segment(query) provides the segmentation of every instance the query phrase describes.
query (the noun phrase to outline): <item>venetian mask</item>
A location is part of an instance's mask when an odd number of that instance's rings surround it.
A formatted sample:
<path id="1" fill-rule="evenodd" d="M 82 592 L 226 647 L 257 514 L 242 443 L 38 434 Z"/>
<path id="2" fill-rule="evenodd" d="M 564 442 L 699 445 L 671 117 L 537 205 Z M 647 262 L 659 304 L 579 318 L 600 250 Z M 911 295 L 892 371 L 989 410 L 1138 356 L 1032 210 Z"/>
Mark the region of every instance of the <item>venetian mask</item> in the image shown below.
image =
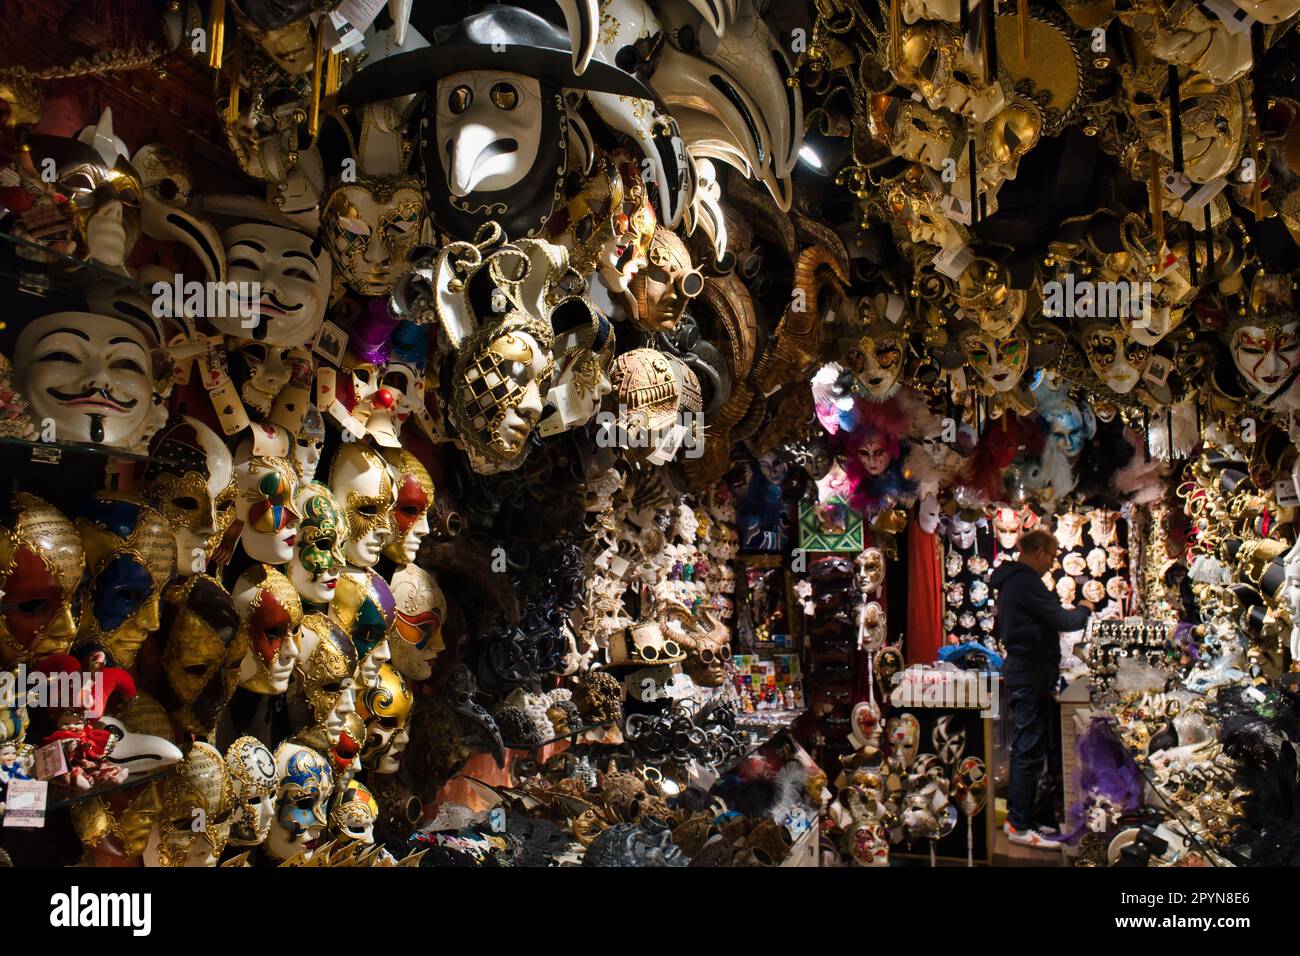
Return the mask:
<path id="1" fill-rule="evenodd" d="M 1121 18 L 1141 39 L 1147 50 L 1161 61 L 1190 68 L 1204 74 L 1216 83 L 1226 83 L 1239 77 L 1250 68 L 1252 59 L 1249 31 L 1237 32 L 1231 30 L 1216 16 L 1211 16 L 1194 2 L 1176 0 L 1171 3 L 1141 4 Z"/>
<path id="2" fill-rule="evenodd" d="M 647 255 L 647 262 L 631 280 L 629 288 L 637 305 L 635 324 L 647 331 L 667 331 L 675 328 L 691 300 L 702 292 L 704 282 L 702 274 L 694 267 L 685 244 L 676 233 L 663 227 L 656 227 Z"/>
<path id="3" fill-rule="evenodd" d="M 378 804 L 369 787 L 353 779 L 337 793 L 330 812 L 330 825 L 332 833 L 345 842 L 350 841 L 366 844 L 374 844 L 374 825 L 378 815 Z"/>
<path id="4" fill-rule="evenodd" d="M 1095 431 L 1095 421 L 1090 410 L 1086 410 L 1076 402 L 1066 399 L 1042 408 L 1040 414 L 1050 427 L 1050 436 L 1068 457 L 1073 458 L 1081 453 L 1086 443 Z"/>
<path id="5" fill-rule="evenodd" d="M 439 79 L 421 122 L 421 158 L 430 207 L 439 226 L 452 235 L 471 236 L 489 218 L 498 221 L 509 235 L 525 236 L 546 221 L 558 202 L 559 175 L 565 168 L 567 143 L 563 100 L 559 89 L 547 82 L 517 73 L 494 70 L 475 70 L 454 73 Z"/>
<path id="6" fill-rule="evenodd" d="M 544 436 L 586 424 L 596 412 L 605 396 L 613 390 L 608 374 L 614 357 L 616 343 L 612 323 L 587 300 L 574 296 L 560 301 L 552 311 L 551 320 L 556 333 L 556 367 L 554 382 L 547 395 L 547 404 L 555 407 L 555 412 L 540 423 L 540 433 Z"/>
<path id="7" fill-rule="evenodd" d="M 233 789 L 234 806 L 228 843 L 238 846 L 259 846 L 268 836 L 274 813 L 274 801 L 279 783 L 274 756 L 262 742 L 251 736 L 244 736 L 235 740 L 227 749 L 225 757 Z"/>
<path id="8" fill-rule="evenodd" d="M 1055 591 L 1057 595 L 1064 604 L 1072 604 L 1076 598 L 1077 592 L 1077 583 L 1074 578 L 1067 576 L 1063 576 L 1056 581 Z"/>
<path id="9" fill-rule="evenodd" d="M 315 39 L 313 35 L 313 23 L 309 14 L 319 6 L 314 0 L 235 0 L 235 14 L 242 31 L 254 40 L 288 76 L 298 76 L 313 70 Z"/>
<path id="10" fill-rule="evenodd" d="M 407 726 L 414 698 L 403 676 L 390 663 L 380 666 L 376 685 L 364 688 L 357 698 L 357 713 L 365 719 L 367 735 L 361 758 L 363 766 L 378 773 L 394 773 L 399 769 L 401 755 L 408 740 Z"/>
<path id="11" fill-rule="evenodd" d="M 331 614 L 349 635 L 356 649 L 360 663 L 359 682 L 364 687 L 376 686 L 380 667 L 391 659 L 389 634 L 396 620 L 395 601 L 388 584 L 373 571 L 348 571 L 340 577 L 334 600 L 331 605 Z"/>
<path id="12" fill-rule="evenodd" d="M 425 326 L 404 320 L 393 331 L 390 340 L 392 350 L 383 375 L 382 385 L 396 401 L 391 411 L 394 434 L 399 436 L 406 422 L 413 417 L 417 425 L 427 437 L 437 440 L 441 437 L 426 404 L 427 385 L 426 380 L 429 343 Z"/>
<path id="13" fill-rule="evenodd" d="M 384 456 L 389 465 L 396 490 L 396 497 L 392 518 L 395 533 L 383 547 L 382 554 L 401 566 L 414 561 L 421 543 L 430 533 L 428 514 L 434 503 L 434 486 L 428 471 L 414 455 L 404 450 L 388 450 Z"/>
<path id="14" fill-rule="evenodd" d="M 954 719 L 953 715 L 943 715 L 937 719 L 932 732 L 932 743 L 941 762 L 946 766 L 951 766 L 961 757 L 966 745 L 966 730 L 960 727 L 954 728 L 952 724 Z"/>
<path id="15" fill-rule="evenodd" d="M 47 419 L 53 423 L 55 440 L 82 442 L 140 451 L 146 443 L 145 426 L 154 408 L 154 378 L 151 349 L 146 337 L 132 324 L 112 317 L 81 312 L 62 312 L 41 317 L 25 325 L 17 339 L 13 362 L 17 388 L 29 401 L 32 418 L 40 428 Z"/>
<path id="16" fill-rule="evenodd" d="M 1086 556 L 1087 567 L 1090 575 L 1095 578 L 1100 578 L 1104 576 L 1107 565 L 1107 556 L 1105 550 L 1099 547 L 1090 550 Z"/>
<path id="17" fill-rule="evenodd" d="M 150 444 L 151 459 L 146 466 L 141 489 L 148 502 L 163 514 L 175 533 L 178 574 L 185 575 L 202 572 L 210 559 L 206 543 L 220 532 L 224 533 L 220 518 L 231 519 L 231 512 L 219 516 L 214 502 L 231 483 L 233 476 L 232 456 L 227 446 L 213 430 L 196 419 L 183 417 L 171 422 L 156 434 Z"/>
<path id="18" fill-rule="evenodd" d="M 1279 321 L 1253 323 L 1249 320 L 1235 327 L 1230 335 L 1229 346 L 1237 369 L 1246 382 L 1266 399 L 1273 399 L 1286 392 L 1295 382 L 1300 361 L 1300 321 L 1288 316 Z"/>
<path id="19" fill-rule="evenodd" d="M 81 504 L 75 524 L 82 540 L 89 577 L 83 594 L 82 617 L 78 643 L 100 647 L 112 656 L 111 664 L 130 668 L 143 641 L 160 627 L 160 593 L 175 571 L 175 537 L 162 515 L 132 496 L 116 492 L 101 492 Z"/>
<path id="20" fill-rule="evenodd" d="M 306 346 L 313 342 L 322 325 L 331 287 L 330 257 L 312 237 L 298 231 L 264 223 L 248 222 L 227 229 L 222 235 L 227 261 L 227 282 L 231 284 L 231 296 L 247 295 L 250 301 L 232 301 L 232 307 L 224 310 L 229 317 L 215 317 L 210 320 L 219 331 L 238 340 L 254 340 L 271 349 Z M 260 293 L 260 298 L 252 299 L 254 289 Z"/>
<path id="21" fill-rule="evenodd" d="M 88 127 L 78 138 L 31 134 L 22 139 L 32 169 L 40 171 L 43 183 L 32 190 L 37 198 L 36 208 L 43 210 L 47 204 L 67 226 L 57 234 L 42 228 L 40 243 L 75 258 L 92 260 L 120 272 L 125 272 L 124 264 L 141 234 L 142 185 L 139 175 L 125 156 L 108 149 L 102 152 L 86 139 L 101 139 L 95 133 L 106 129 L 108 141 L 112 141 L 111 112 L 106 110 L 96 127 Z M 53 178 L 45 179 L 48 170 Z"/>
<path id="22" fill-rule="evenodd" d="M 920 727 L 918 719 L 912 713 L 903 713 L 896 717 L 891 717 L 886 723 L 886 738 L 891 750 L 891 756 L 898 759 L 904 768 L 910 767 L 916 758 L 919 749 Z"/>
<path id="23" fill-rule="evenodd" d="M 344 553 L 350 566 L 368 569 L 378 562 L 384 546 L 393 535 L 392 512 L 396 498 L 392 477 L 386 463 L 377 452 L 359 443 L 345 442 L 336 451 L 330 469 L 329 484 L 337 500 L 342 503 L 347 525 L 347 532 Z"/>
<path id="24" fill-rule="evenodd" d="M 970 818 L 978 814 L 984 807 L 987 799 L 988 781 L 986 770 L 983 761 L 973 756 L 967 756 L 960 761 L 952 779 L 952 794 L 963 814 Z"/>
<path id="25" fill-rule="evenodd" d="M 936 170 L 942 170 L 945 160 L 957 157 L 959 140 L 955 121 L 946 115 L 911 100 L 877 94 L 870 99 L 869 127 L 875 139 L 889 148 L 894 155 Z"/>
<path id="26" fill-rule="evenodd" d="M 234 793 L 228 767 L 220 751 L 209 744 L 199 741 L 191 744 L 187 754 L 162 784 L 162 809 L 145 849 L 144 861 L 147 866 L 176 867 L 194 867 L 215 866 L 226 844 L 231 829 L 231 815 L 234 808 Z"/>
<path id="27" fill-rule="evenodd" d="M 395 605 L 396 618 L 389 639 L 390 650 L 393 666 L 411 681 L 425 680 L 432 674 L 432 662 L 445 647 L 441 630 L 447 611 L 446 599 L 436 580 L 425 570 L 412 563 L 398 569 L 392 577 L 391 589 Z"/>
<path id="28" fill-rule="evenodd" d="M 326 808 L 333 789 L 333 774 L 325 758 L 313 749 L 291 742 L 284 742 L 275 751 L 276 774 L 279 781 L 275 810 L 268 835 L 263 845 L 270 855 L 281 860 L 287 860 L 304 851 L 310 853 L 327 823 Z"/>
<path id="29" fill-rule="evenodd" d="M 235 513 L 242 526 L 240 541 L 245 552 L 254 561 L 276 565 L 285 563 L 293 557 L 299 517 L 294 505 L 296 478 L 291 464 L 283 458 L 253 455 L 247 440 L 236 453 L 234 470 L 237 492 Z"/>
<path id="30" fill-rule="evenodd" d="M 162 634 L 162 667 L 168 685 L 158 698 L 178 724 L 189 733 L 204 736 L 212 734 L 218 718 L 233 694 L 239 678 L 239 668 L 247 647 L 247 639 L 241 631 L 233 599 L 215 579 L 200 573 L 181 580 L 167 589 L 163 597 Z"/>
<path id="31" fill-rule="evenodd" d="M 1018 384 L 1026 369 L 1028 361 L 1028 343 L 1023 335 L 1016 333 L 1003 338 L 997 338 L 982 330 L 967 330 L 959 336 L 962 347 L 975 374 L 984 385 L 996 392 L 1008 392 Z"/>
<path id="32" fill-rule="evenodd" d="M 1238 164 L 1242 151 L 1247 109 L 1245 93 L 1241 80 L 1219 87 L 1209 77 L 1196 73 L 1185 73 L 1180 77 L 1179 94 L 1184 172 L 1193 183 L 1207 183 L 1226 174 Z M 1140 59 L 1134 69 L 1122 69 L 1126 107 L 1137 130 L 1150 148 L 1170 161 L 1174 156 L 1169 131 L 1171 105 L 1168 71 L 1164 63 Z"/>
<path id="33" fill-rule="evenodd" d="M 871 397 L 878 400 L 883 400 L 893 395 L 899 388 L 904 367 L 906 341 L 903 333 L 882 326 L 862 337 L 859 347 L 863 358 L 862 370 L 857 376 Z"/>
<path id="34" fill-rule="evenodd" d="M 295 350 L 286 346 L 276 346 L 254 341 L 242 341 L 231 345 L 230 357 L 239 359 L 236 365 L 236 381 L 240 382 L 239 393 L 245 407 L 252 410 L 259 421 L 269 416 L 281 391 L 294 377 Z"/>
<path id="35" fill-rule="evenodd" d="M 1017 547 L 1022 524 L 1021 514 L 1013 508 L 999 508 L 994 518 L 994 529 L 999 545 L 1004 549 L 1013 550 Z"/>
<path id="36" fill-rule="evenodd" d="M 874 477 L 883 474 L 888 468 L 892 460 L 890 450 L 886 442 L 881 436 L 874 434 L 869 434 L 862 442 L 857 452 L 859 460 L 866 474 Z"/>
<path id="37" fill-rule="evenodd" d="M 990 120 L 1004 105 L 1003 92 L 996 80 L 985 80 L 984 66 L 977 54 L 968 52 L 957 29 L 938 23 L 919 23 L 903 29 L 901 40 L 901 57 L 893 72 L 900 83 L 918 91 L 931 109 L 944 109 L 979 122 Z"/>
<path id="38" fill-rule="evenodd" d="M 334 621 L 321 614 L 310 614 L 305 617 L 300 634 L 300 652 L 296 667 L 297 686 L 306 702 L 313 722 L 301 736 L 324 751 L 337 744 L 347 715 L 355 711 L 355 676 L 358 660 L 356 650 L 348 636 Z"/>
<path id="39" fill-rule="evenodd" d="M 355 182 L 339 184 L 325 201 L 322 217 L 322 237 L 330 251 L 335 269 L 349 288 L 363 296 L 373 297 L 388 295 L 399 277 L 411 268 L 410 254 L 422 241 L 428 229 L 428 219 L 419 182 L 411 178 L 378 178 L 358 177 Z"/>
<path id="40" fill-rule="evenodd" d="M 949 538 L 958 549 L 965 551 L 974 546 L 977 530 L 977 525 L 958 516 L 954 516 L 951 520 L 949 526 Z"/>
<path id="41" fill-rule="evenodd" d="M 921 528 L 926 534 L 934 534 L 938 530 L 944 515 L 936 496 L 931 494 L 924 497 L 918 502 L 918 521 Z"/>
<path id="42" fill-rule="evenodd" d="M 299 654 L 299 631 L 303 615 L 300 597 L 289 580 L 279 571 L 267 565 L 257 565 L 242 574 L 234 587 L 234 604 L 238 614 L 240 630 L 246 641 L 246 650 L 239 672 L 240 686 L 260 694 L 281 694 L 286 692 Z"/>
<path id="43" fill-rule="evenodd" d="M 325 432 L 324 421 L 318 407 L 311 405 L 304 416 L 302 426 L 295 438 L 292 453 L 293 462 L 300 483 L 306 483 L 314 479 L 324 445 Z"/>
<path id="44" fill-rule="evenodd" d="M 1112 391 L 1118 394 L 1128 394 L 1138 384 L 1149 359 L 1149 350 L 1133 341 L 1117 326 L 1085 322 L 1081 331 L 1085 354 L 1092 369 Z"/>
<path id="45" fill-rule="evenodd" d="M 941 204 L 945 193 L 933 174 L 917 163 L 886 184 L 884 200 L 891 217 L 905 226 L 912 241 L 936 245 L 943 249 L 957 249 L 967 242 L 968 236 L 963 228 L 947 216 Z"/>
<path id="46" fill-rule="evenodd" d="M 1003 338 L 1011 335 L 1024 314 L 1027 298 L 1024 291 L 1011 288 L 1006 267 L 992 260 L 981 258 L 973 261 L 958 277 L 958 287 L 954 296 L 961 316 L 976 324 L 991 337 Z"/>
<path id="47" fill-rule="evenodd" d="M 71 521 L 46 501 L 25 492 L 14 492 L 0 521 L 0 592 L 5 600 L 0 608 L 0 667 L 36 661 L 48 655 L 65 653 L 75 637 L 81 612 L 78 590 L 86 563 L 82 543 Z"/>
<path id="48" fill-rule="evenodd" d="M 289 580 L 302 599 L 312 605 L 323 607 L 333 599 L 339 576 L 345 565 L 343 543 L 346 537 L 346 519 L 342 508 L 331 490 L 321 482 L 311 481 L 299 486 L 295 502 L 300 515 L 294 558 L 287 565 Z"/>
<path id="49" fill-rule="evenodd" d="M 978 184 L 982 190 L 993 192 L 1003 183 L 1017 178 L 1019 161 L 1039 142 L 1044 124 L 1042 110 L 1028 97 L 1016 95 L 1008 100 L 1003 108 L 984 124 L 976 160 Z M 969 172 L 965 178 L 959 175 L 954 184 L 954 194 L 969 199 Z"/>

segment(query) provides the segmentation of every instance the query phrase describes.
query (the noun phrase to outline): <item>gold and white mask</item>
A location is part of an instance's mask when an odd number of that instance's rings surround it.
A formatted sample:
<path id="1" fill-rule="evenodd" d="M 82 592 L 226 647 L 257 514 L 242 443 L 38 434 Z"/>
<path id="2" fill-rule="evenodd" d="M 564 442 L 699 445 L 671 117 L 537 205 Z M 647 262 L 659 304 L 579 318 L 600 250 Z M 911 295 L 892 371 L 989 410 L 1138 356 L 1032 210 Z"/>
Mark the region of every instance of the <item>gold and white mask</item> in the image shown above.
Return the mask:
<path id="1" fill-rule="evenodd" d="M 234 792 L 228 767 L 222 753 L 209 744 L 199 741 L 191 744 L 187 755 L 174 769 L 162 785 L 162 810 L 149 837 L 143 856 L 146 866 L 175 867 L 196 867 L 215 866 L 229 838 L 234 800 Z"/>
<path id="2" fill-rule="evenodd" d="M 357 442 L 345 442 L 336 450 L 329 474 L 329 485 L 335 496 L 342 505 L 347 524 L 347 539 L 342 548 L 349 565 L 358 568 L 371 568 L 378 562 L 384 546 L 393 535 L 392 514 L 396 498 L 393 480 L 386 461 L 375 451 Z"/>

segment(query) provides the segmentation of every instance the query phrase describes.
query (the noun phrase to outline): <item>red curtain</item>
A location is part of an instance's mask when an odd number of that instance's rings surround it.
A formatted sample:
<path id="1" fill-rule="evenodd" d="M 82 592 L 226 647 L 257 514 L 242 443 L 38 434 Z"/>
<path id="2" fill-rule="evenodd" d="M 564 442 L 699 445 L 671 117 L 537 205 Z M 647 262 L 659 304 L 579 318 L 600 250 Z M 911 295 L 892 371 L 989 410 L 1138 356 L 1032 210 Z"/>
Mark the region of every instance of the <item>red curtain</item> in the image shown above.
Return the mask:
<path id="1" fill-rule="evenodd" d="M 943 620 L 942 579 L 939 543 L 935 535 L 922 530 L 914 509 L 908 522 L 907 574 L 907 603 L 906 660 L 909 665 L 916 663 L 933 663 L 943 642 Z"/>

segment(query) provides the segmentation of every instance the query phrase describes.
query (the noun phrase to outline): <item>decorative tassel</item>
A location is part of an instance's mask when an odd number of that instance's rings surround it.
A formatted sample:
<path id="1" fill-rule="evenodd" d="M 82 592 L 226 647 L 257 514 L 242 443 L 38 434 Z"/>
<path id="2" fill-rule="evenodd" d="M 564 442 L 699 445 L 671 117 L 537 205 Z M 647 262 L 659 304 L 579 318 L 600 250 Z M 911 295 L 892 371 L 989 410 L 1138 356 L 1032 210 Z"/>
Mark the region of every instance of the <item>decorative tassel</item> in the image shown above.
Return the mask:
<path id="1" fill-rule="evenodd" d="M 322 74 L 322 68 L 324 57 L 324 30 L 318 27 L 316 33 L 312 76 L 308 118 L 308 132 L 311 137 L 315 137 L 319 131 L 321 96 L 321 92 L 324 81 Z"/>
<path id="2" fill-rule="evenodd" d="M 968 139 L 968 173 L 972 224 L 979 222 L 977 187 L 976 152 L 976 146 L 973 134 Z"/>
<path id="3" fill-rule="evenodd" d="M 1029 53 L 1029 11 L 1028 0 L 1018 0 L 1018 23 L 1019 59 L 1022 64 L 1027 62 Z"/>
<path id="4" fill-rule="evenodd" d="M 225 15 L 225 0 L 211 0 L 209 11 L 209 31 L 210 35 L 209 54 L 209 66 L 215 70 L 221 70 L 223 59 Z"/>
<path id="5" fill-rule="evenodd" d="M 237 124 L 239 116 L 239 99 L 241 90 L 238 69 L 231 69 L 231 83 L 225 119 L 226 126 L 231 129 Z"/>
<path id="6" fill-rule="evenodd" d="M 333 98 L 338 92 L 341 85 L 341 54 L 332 51 L 328 56 L 326 63 L 324 96 Z"/>
<path id="7" fill-rule="evenodd" d="M 890 5 L 890 57 L 891 69 L 897 70 L 902 59 L 901 37 L 902 29 L 901 0 L 891 0 Z"/>
<path id="8" fill-rule="evenodd" d="M 1258 128 L 1252 125 L 1252 152 L 1254 160 L 1254 179 L 1252 183 L 1252 205 L 1255 218 L 1260 221 L 1264 216 L 1262 197 L 1262 182 L 1264 171 L 1261 166 L 1261 143 Z"/>
<path id="9" fill-rule="evenodd" d="M 1153 231 L 1156 243 L 1156 254 L 1159 267 L 1163 270 L 1163 251 L 1165 240 L 1163 216 L 1163 190 L 1157 157 L 1153 154 L 1151 164 L 1150 187 L 1152 209 Z"/>
<path id="10" fill-rule="evenodd" d="M 1171 64 L 1168 68 L 1168 79 L 1170 98 L 1170 140 L 1173 152 L 1173 165 L 1175 171 L 1181 173 L 1184 169 L 1182 134 L 1181 109 L 1178 68 Z"/>
<path id="11" fill-rule="evenodd" d="M 993 5 L 994 0 L 983 0 L 981 8 L 983 15 L 983 45 L 985 82 L 990 84 L 996 81 L 997 77 L 996 71 L 997 55 L 996 35 Z"/>

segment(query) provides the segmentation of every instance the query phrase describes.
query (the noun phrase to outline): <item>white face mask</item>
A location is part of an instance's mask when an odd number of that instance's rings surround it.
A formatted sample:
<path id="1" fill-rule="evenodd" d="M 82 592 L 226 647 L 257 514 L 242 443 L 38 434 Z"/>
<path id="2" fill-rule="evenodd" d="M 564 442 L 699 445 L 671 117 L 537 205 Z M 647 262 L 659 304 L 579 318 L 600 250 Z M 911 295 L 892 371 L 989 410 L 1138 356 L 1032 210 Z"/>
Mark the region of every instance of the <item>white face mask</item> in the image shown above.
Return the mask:
<path id="1" fill-rule="evenodd" d="M 293 504 L 296 480 L 291 465 L 283 459 L 240 456 L 244 459 L 233 468 L 238 491 L 236 502 L 236 518 L 244 523 L 240 541 L 245 552 L 255 561 L 277 565 L 285 563 L 293 557 L 299 517 Z"/>
<path id="2" fill-rule="evenodd" d="M 921 528 L 926 534 L 934 534 L 938 528 L 942 513 L 937 498 L 933 495 L 928 495 L 918 503 L 918 521 Z"/>
<path id="3" fill-rule="evenodd" d="M 345 443 L 335 454 L 330 473 L 330 486 L 343 509 L 348 525 L 348 538 L 344 545 L 344 553 L 349 565 L 356 568 L 371 568 L 378 562 L 384 545 L 392 535 L 392 511 L 395 501 L 395 490 L 386 462 L 375 453 L 355 443 Z"/>
<path id="4" fill-rule="evenodd" d="M 472 193 L 508 189 L 523 180 L 533 167 L 540 147 L 542 96 L 538 80 L 513 73 L 492 71 L 467 71 L 449 75 L 438 82 L 436 92 L 436 125 L 437 146 L 447 178 L 447 187 L 454 197 L 465 197 Z"/>
<path id="5" fill-rule="evenodd" d="M 423 569 L 413 564 L 409 564 L 395 572 L 391 584 L 397 616 L 394 635 L 389 642 L 393 666 L 410 681 L 426 680 L 431 674 L 433 662 L 444 647 L 441 635 L 441 625 L 446 616 L 446 600 L 435 579 Z"/>
<path id="6" fill-rule="evenodd" d="M 237 339 L 252 339 L 269 346 L 306 346 L 314 340 L 322 325 L 331 287 L 331 264 L 328 254 L 308 236 L 294 230 L 261 223 L 245 223 L 226 230 L 222 237 L 228 263 L 227 279 L 237 294 L 241 287 L 251 293 L 251 283 L 259 283 L 261 296 L 257 303 L 258 315 L 251 316 L 253 302 L 229 302 L 228 316 L 209 318 L 218 330 Z"/>
<path id="7" fill-rule="evenodd" d="M 301 483 L 310 482 L 314 477 L 319 463 L 324 442 L 325 430 L 322 416 L 316 406 L 310 406 L 305 416 L 302 429 L 294 443 L 292 451 L 293 460 Z"/>
<path id="8" fill-rule="evenodd" d="M 55 440 L 84 442 L 128 449 L 138 444 L 153 406 L 153 369 L 149 343 L 136 327 L 120 319 L 83 312 L 64 312 L 48 315 L 27 324 L 17 340 L 13 362 L 18 390 L 28 399 L 35 424 L 44 430 L 47 420 L 53 423 Z"/>

